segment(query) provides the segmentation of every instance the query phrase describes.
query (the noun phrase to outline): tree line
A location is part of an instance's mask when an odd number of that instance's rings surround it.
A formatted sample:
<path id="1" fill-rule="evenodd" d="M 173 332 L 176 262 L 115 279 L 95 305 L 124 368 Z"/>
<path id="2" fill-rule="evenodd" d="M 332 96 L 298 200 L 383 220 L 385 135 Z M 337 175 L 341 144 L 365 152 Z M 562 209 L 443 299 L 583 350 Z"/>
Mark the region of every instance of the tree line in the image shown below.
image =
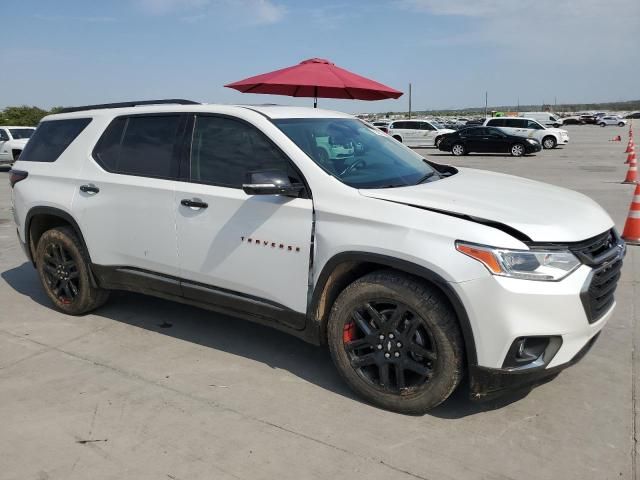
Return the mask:
<path id="1" fill-rule="evenodd" d="M 36 126 L 43 117 L 47 115 L 59 112 L 64 107 L 55 107 L 49 110 L 45 110 L 35 106 L 30 106 L 24 105 L 22 106 L 10 106 L 0 110 L 0 125 L 25 126 Z"/>

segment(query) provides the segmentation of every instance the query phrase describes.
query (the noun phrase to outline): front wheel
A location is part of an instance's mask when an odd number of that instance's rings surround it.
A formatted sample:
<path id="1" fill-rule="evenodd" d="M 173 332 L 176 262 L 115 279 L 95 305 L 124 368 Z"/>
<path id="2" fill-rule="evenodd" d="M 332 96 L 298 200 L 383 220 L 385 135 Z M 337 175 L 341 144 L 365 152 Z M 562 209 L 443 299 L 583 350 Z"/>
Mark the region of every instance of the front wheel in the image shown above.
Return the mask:
<path id="1" fill-rule="evenodd" d="M 515 157 L 519 157 L 524 155 L 525 153 L 525 146 L 519 143 L 517 143 L 511 146 L 511 155 Z"/>
<path id="2" fill-rule="evenodd" d="M 93 286 L 90 275 L 88 255 L 74 231 L 69 227 L 58 227 L 45 232 L 38 241 L 35 258 L 37 270 L 42 284 L 46 293 L 54 304 L 56 308 L 65 313 L 73 315 L 81 315 L 97 308 L 106 302 L 109 295 L 108 291 Z"/>
<path id="3" fill-rule="evenodd" d="M 435 139 L 434 146 L 437 148 L 439 148 L 440 144 L 442 140 L 442 137 L 438 137 Z"/>
<path id="4" fill-rule="evenodd" d="M 625 123 L 624 122 L 620 122 L 619 121 L 618 126 L 621 127 L 625 126 Z"/>
<path id="5" fill-rule="evenodd" d="M 557 145 L 557 141 L 555 137 L 551 136 L 548 136 L 543 138 L 542 144 L 545 149 L 552 149 L 556 147 Z"/>
<path id="6" fill-rule="evenodd" d="M 331 310 L 327 332 L 331 354 L 338 371 L 351 388 L 371 403 L 386 409 L 409 414 L 423 414 L 447 399 L 459 384 L 463 374 L 464 356 L 463 340 L 456 318 L 448 301 L 438 290 L 414 277 L 396 271 L 379 271 L 364 276 L 347 287 L 340 295 Z"/>
<path id="7" fill-rule="evenodd" d="M 606 123 L 602 122 L 599 124 L 601 127 L 605 127 L 606 125 Z"/>
<path id="8" fill-rule="evenodd" d="M 453 145 L 451 150 L 452 154 L 456 156 L 460 156 L 465 155 L 466 151 L 464 145 L 458 143 Z"/>
<path id="9" fill-rule="evenodd" d="M 395 135 L 391 138 L 393 138 L 399 142 L 402 143 L 402 138 L 400 136 L 396 135 Z"/>

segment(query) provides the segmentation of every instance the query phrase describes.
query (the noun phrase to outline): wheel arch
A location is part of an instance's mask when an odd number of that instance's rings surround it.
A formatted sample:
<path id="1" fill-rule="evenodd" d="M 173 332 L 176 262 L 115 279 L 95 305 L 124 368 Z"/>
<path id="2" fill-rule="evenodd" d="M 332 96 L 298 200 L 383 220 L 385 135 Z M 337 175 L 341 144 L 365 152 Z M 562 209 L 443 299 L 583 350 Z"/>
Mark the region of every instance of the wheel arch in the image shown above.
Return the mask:
<path id="1" fill-rule="evenodd" d="M 440 291 L 447 299 L 453 308 L 459 323 L 465 345 L 465 352 L 468 365 L 477 365 L 477 355 L 472 328 L 465 308 L 459 296 L 444 278 L 427 268 L 408 261 L 380 254 L 366 252 L 350 251 L 337 254 L 325 263 L 314 287 L 308 310 L 311 315 L 311 321 L 316 323 L 319 334 L 320 343 L 326 343 L 326 327 L 330 311 L 339 294 L 351 283 L 361 277 L 373 271 L 386 268 L 409 274 L 429 283 Z"/>
<path id="2" fill-rule="evenodd" d="M 70 226 L 74 231 L 78 237 L 88 256 L 89 252 L 81 230 L 78 224 L 71 214 L 61 209 L 47 206 L 37 206 L 31 208 L 26 215 L 25 224 L 25 236 L 26 250 L 30 261 L 35 267 L 35 251 L 37 246 L 37 242 L 44 232 L 52 228 L 63 226 Z"/>

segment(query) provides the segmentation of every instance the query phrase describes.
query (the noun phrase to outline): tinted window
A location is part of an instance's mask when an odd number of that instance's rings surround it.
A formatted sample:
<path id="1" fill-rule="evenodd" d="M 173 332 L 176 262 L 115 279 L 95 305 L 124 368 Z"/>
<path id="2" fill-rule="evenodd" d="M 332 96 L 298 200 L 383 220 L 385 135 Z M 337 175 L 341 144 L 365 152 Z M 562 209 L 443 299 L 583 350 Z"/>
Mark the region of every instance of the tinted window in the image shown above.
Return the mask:
<path id="1" fill-rule="evenodd" d="M 502 127 L 506 126 L 506 119 L 492 119 L 487 122 L 487 125 L 498 127 Z"/>
<path id="2" fill-rule="evenodd" d="M 526 125 L 525 128 L 538 130 L 539 129 L 543 129 L 543 127 L 537 122 L 530 120 L 528 120 Z"/>
<path id="3" fill-rule="evenodd" d="M 162 178 L 178 178 L 178 158 L 177 151 L 179 147 L 182 119 L 181 115 L 162 115 L 160 116 L 137 116 L 116 118 L 109 126 L 96 146 L 93 157 L 107 170 L 117 173 Z"/>
<path id="4" fill-rule="evenodd" d="M 83 130 L 91 122 L 91 118 L 77 118 L 79 119 L 57 120 L 53 120 L 41 122 L 27 143 L 20 157 L 20 161 L 49 162 L 54 162 Z"/>
<path id="5" fill-rule="evenodd" d="M 29 139 L 32 135 L 34 131 L 34 129 L 30 128 L 15 128 L 13 129 L 9 129 L 10 132 L 13 139 Z"/>
<path id="6" fill-rule="evenodd" d="M 525 128 L 527 123 L 527 121 L 526 120 L 516 119 L 504 119 L 505 125 L 506 127 L 515 128 Z"/>
<path id="7" fill-rule="evenodd" d="M 419 129 L 424 130 L 435 130 L 435 129 L 432 125 L 427 122 L 420 122 L 420 124 Z"/>
<path id="8" fill-rule="evenodd" d="M 286 172 L 294 184 L 300 182 L 299 176 L 295 173 L 286 157 L 259 131 L 254 127 L 242 122 L 222 117 L 208 116 L 197 117 L 193 135 L 191 158 L 191 179 L 194 181 L 237 188 L 241 188 L 243 183 L 248 183 L 248 172 L 266 170 L 278 170 Z"/>
<path id="9" fill-rule="evenodd" d="M 465 130 L 464 133 L 465 136 L 483 136 L 485 133 L 485 128 L 482 128 L 478 127 L 476 128 L 470 128 Z"/>

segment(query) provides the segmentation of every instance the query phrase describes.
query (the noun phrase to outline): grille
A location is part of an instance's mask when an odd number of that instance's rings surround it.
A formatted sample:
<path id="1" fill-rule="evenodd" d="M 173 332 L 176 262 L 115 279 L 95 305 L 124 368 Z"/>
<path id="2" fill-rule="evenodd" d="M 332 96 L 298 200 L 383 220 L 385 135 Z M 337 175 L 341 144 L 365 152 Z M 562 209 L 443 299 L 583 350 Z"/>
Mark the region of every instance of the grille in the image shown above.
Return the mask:
<path id="1" fill-rule="evenodd" d="M 614 301 L 614 295 L 621 272 L 625 250 L 624 242 L 620 238 L 614 229 L 598 236 L 570 247 L 573 253 L 585 264 L 590 266 L 593 270 L 588 279 L 581 295 L 581 299 L 585 309 L 589 323 L 593 323 L 600 319 L 609 309 Z"/>

